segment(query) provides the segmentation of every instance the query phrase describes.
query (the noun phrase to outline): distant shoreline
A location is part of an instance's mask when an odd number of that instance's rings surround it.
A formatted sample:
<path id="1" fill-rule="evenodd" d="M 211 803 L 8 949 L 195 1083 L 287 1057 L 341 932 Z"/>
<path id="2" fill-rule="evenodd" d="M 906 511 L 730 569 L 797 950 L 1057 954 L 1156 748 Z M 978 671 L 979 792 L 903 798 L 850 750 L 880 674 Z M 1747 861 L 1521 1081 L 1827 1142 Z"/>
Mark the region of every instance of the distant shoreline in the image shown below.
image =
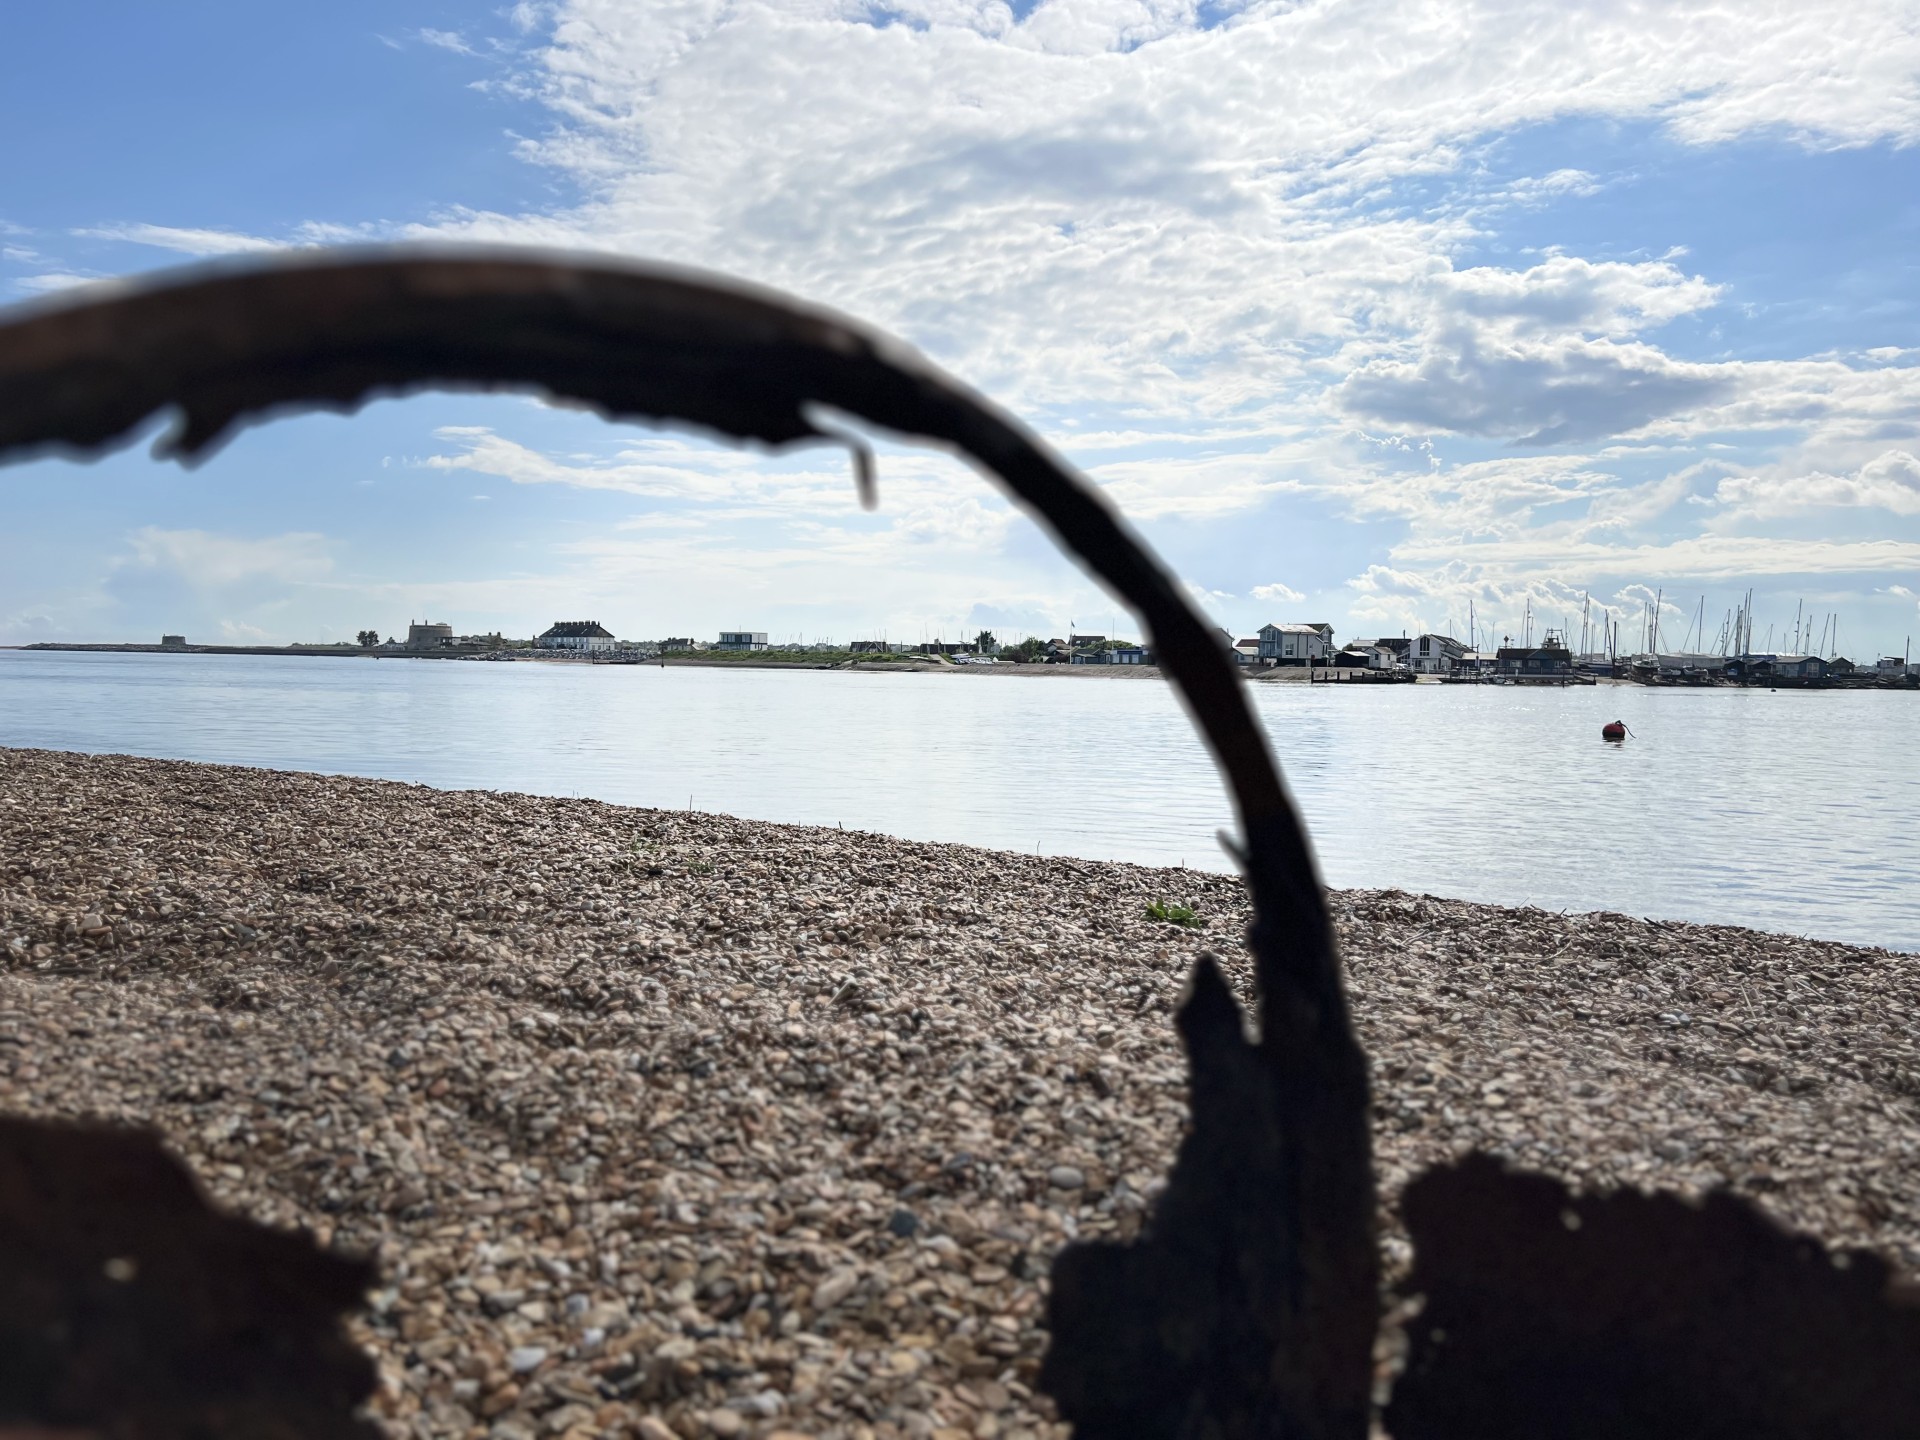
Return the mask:
<path id="1" fill-rule="evenodd" d="M 542 653 L 469 651 L 454 653 L 426 651 L 383 652 L 355 647 L 301 646 L 237 646 L 207 645 L 163 646 L 157 644 L 41 642 L 0 648 L 22 652 L 193 655 L 289 656 L 307 658 L 456 661 L 625 666 L 675 668 L 804 670 L 875 674 L 1009 674 L 1142 679 L 1164 679 L 1162 668 L 1152 665 L 1060 665 L 1002 662 L 993 665 L 959 664 L 929 659 L 863 659 L 823 661 L 819 659 L 766 657 L 727 659 L 684 653 L 640 659 L 619 654 L 592 656 L 563 652 Z"/>
<path id="2" fill-rule="evenodd" d="M 346 646 L 249 646 L 39 642 L 27 645 L 0 646 L 0 650 L 47 653 L 281 656 L 346 659 L 460 661 L 672 668 L 741 669 L 887 674 L 985 675 L 1114 680 L 1165 680 L 1165 671 L 1157 665 L 1074 665 L 999 661 L 992 665 L 952 662 L 923 657 L 837 659 L 783 658 L 772 654 L 724 658 L 699 652 L 681 652 L 648 658 L 630 658 L 625 654 L 590 656 L 572 652 L 486 651 L 379 651 Z M 1246 681 L 1262 684 L 1378 685 L 1389 683 L 1369 672 L 1320 667 L 1283 666 L 1240 671 Z M 1420 684 L 1438 684 L 1439 676 L 1421 676 Z M 1628 684 L 1613 678 L 1601 678 L 1600 684 Z"/>

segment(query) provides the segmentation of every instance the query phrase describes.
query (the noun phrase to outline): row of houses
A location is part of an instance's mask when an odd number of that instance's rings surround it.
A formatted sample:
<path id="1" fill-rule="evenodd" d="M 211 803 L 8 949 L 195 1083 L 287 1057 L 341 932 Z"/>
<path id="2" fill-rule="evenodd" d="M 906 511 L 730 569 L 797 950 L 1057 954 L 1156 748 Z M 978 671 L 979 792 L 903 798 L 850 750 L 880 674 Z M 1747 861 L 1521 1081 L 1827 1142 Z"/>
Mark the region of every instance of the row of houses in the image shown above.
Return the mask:
<path id="1" fill-rule="evenodd" d="M 1324 622 L 1264 625 L 1253 637 L 1228 640 L 1240 664 L 1252 667 L 1319 667 L 1403 672 L 1432 676 L 1492 675 L 1550 678 L 1574 673 L 1573 657 L 1553 631 L 1541 646 L 1505 646 L 1490 652 L 1473 649 L 1452 635 L 1431 632 L 1413 636 L 1383 637 L 1336 647 L 1332 627 Z"/>
<path id="2" fill-rule="evenodd" d="M 1221 632 L 1238 662 L 1248 667 L 1321 667 L 1393 671 L 1452 678 L 1503 677 L 1549 680 L 1603 668 L 1655 683 L 1815 683 L 1855 676 L 1851 661 L 1799 654 L 1649 655 L 1597 666 L 1593 656 L 1577 661 L 1557 631 L 1550 631 L 1540 646 L 1504 646 L 1492 652 L 1475 650 L 1452 635 L 1433 633 L 1360 641 L 1336 649 L 1332 625 L 1323 622 L 1265 624 L 1252 637 L 1240 638 Z M 684 651 L 756 652 L 806 647 L 770 645 L 767 631 L 723 630 L 712 643 L 681 636 L 655 642 L 621 641 L 596 620 L 555 622 L 532 641 L 536 649 L 586 654 L 621 651 L 647 654 Z M 1048 663 L 1137 666 L 1155 663 L 1148 647 L 1078 633 L 1047 641 L 1038 657 Z M 499 634 L 456 635 L 448 622 L 410 622 L 405 643 L 389 640 L 376 648 L 402 653 L 490 652 L 522 645 Z M 850 644 L 852 653 L 939 653 L 955 659 L 987 659 L 1001 647 L 936 641 L 917 644 L 861 639 Z M 1885 659 L 1859 675 L 1896 683 L 1909 682 L 1905 659 Z M 162 644 L 183 645 L 181 637 L 166 636 Z"/>

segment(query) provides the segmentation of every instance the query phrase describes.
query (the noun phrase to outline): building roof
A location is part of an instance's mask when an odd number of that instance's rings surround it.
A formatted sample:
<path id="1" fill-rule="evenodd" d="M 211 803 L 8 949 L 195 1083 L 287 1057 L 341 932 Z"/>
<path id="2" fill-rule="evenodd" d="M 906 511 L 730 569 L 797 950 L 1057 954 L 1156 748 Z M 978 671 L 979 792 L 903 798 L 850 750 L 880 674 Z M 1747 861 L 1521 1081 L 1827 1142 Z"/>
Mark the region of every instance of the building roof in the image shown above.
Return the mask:
<path id="1" fill-rule="evenodd" d="M 1262 633 L 1271 630 L 1283 633 L 1300 634 L 1320 634 L 1325 627 L 1313 624 L 1280 624 L 1270 623 L 1261 627 Z"/>
<path id="2" fill-rule="evenodd" d="M 573 638 L 599 638 L 614 639 L 612 633 L 604 628 L 597 621 L 577 621 L 573 622 L 556 622 L 538 638 L 542 639 Z"/>

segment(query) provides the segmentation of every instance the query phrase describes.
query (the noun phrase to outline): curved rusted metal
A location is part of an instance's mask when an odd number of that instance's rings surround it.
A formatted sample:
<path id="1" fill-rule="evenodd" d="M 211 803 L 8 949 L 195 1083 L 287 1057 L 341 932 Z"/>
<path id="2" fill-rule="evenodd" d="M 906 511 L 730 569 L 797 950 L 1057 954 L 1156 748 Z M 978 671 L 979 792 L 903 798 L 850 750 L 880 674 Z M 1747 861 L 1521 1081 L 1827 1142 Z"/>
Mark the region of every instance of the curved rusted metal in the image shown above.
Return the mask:
<path id="1" fill-rule="evenodd" d="M 1147 1239 L 1133 1248 L 1075 1247 L 1057 1268 L 1048 1385 L 1085 1436 L 1204 1433 L 1344 1438 L 1364 1436 L 1377 1303 L 1365 1065 L 1347 1014 L 1327 909 L 1308 841 L 1224 647 L 1158 562 L 1085 481 L 1015 420 L 902 345 L 844 318 L 770 292 L 679 269 L 539 252 L 402 248 L 305 252 L 92 287 L 0 316 L 0 461 L 51 451 L 96 455 L 162 409 L 181 417 L 160 452 L 199 456 L 242 423 L 298 409 L 353 410 L 370 399 L 434 388 L 532 391 L 588 406 L 609 419 L 689 423 L 729 437 L 777 446 L 834 437 L 810 416 L 819 405 L 961 453 L 1001 482 L 1090 571 L 1133 606 L 1219 764 L 1239 814 L 1255 919 L 1249 938 L 1260 988 L 1260 1041 L 1248 1045 L 1226 983 L 1210 961 L 1200 966 L 1181 1021 L 1195 1069 L 1194 1128 Z M 1127 1334 L 1113 1331 L 1119 1303 L 1140 1312 Z"/>

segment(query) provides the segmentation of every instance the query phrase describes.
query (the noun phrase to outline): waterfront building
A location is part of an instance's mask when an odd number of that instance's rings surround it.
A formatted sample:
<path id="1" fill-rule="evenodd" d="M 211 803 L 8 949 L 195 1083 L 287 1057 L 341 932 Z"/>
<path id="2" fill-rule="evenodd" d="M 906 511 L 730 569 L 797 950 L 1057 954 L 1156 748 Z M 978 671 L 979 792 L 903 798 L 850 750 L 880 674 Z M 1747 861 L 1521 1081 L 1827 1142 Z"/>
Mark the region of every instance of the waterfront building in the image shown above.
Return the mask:
<path id="1" fill-rule="evenodd" d="M 454 642 L 451 624 L 442 622 L 410 622 L 405 648 L 409 650 L 427 650 L 448 647 Z"/>
<path id="2" fill-rule="evenodd" d="M 578 621 L 574 622 L 557 622 L 535 639 L 535 646 L 542 649 L 589 653 L 612 650 L 616 644 L 615 636 L 595 621 Z"/>
<path id="3" fill-rule="evenodd" d="M 1729 657 L 1707 652 L 1688 653 L 1675 652 L 1671 653 L 1655 653 L 1648 657 L 1637 657 L 1631 668 L 1638 669 L 1650 661 L 1654 672 L 1662 679 L 1697 682 L 1714 681 L 1723 677 L 1728 667 Z"/>
<path id="4" fill-rule="evenodd" d="M 1382 646 L 1357 643 L 1344 648 L 1333 657 L 1332 664 L 1338 668 L 1378 670 L 1390 670 L 1394 668 L 1395 658 L 1392 651 Z"/>
<path id="5" fill-rule="evenodd" d="M 1496 671 L 1500 676 L 1527 679 L 1567 679 L 1573 675 L 1572 655 L 1555 632 L 1550 631 L 1544 644 L 1537 647 L 1502 647 L 1496 651 Z"/>
<path id="6" fill-rule="evenodd" d="M 1329 624 L 1318 622 L 1303 624 L 1282 624 L 1270 623 L 1261 627 L 1258 633 L 1258 659 L 1269 664 L 1287 666 L 1325 665 L 1332 654 L 1333 629 Z"/>
<path id="7" fill-rule="evenodd" d="M 764 651 L 769 648 L 767 632 L 728 631 L 719 633 L 718 641 L 712 648 L 725 651 Z"/>
<path id="8" fill-rule="evenodd" d="M 1427 633 L 1413 638 L 1408 649 L 1408 664 L 1416 674 L 1446 674 L 1451 672 L 1467 651 L 1466 645 L 1449 635 Z"/>
<path id="9" fill-rule="evenodd" d="M 160 643 L 163 648 L 185 648 L 187 644 L 185 636 L 181 634 L 163 634 Z"/>
<path id="10" fill-rule="evenodd" d="M 1802 681 L 1824 679 L 1828 665 L 1824 659 L 1814 655 L 1770 653 L 1738 656 L 1739 664 L 1730 664 L 1727 668 L 1735 677 L 1751 681 L 1768 679 Z"/>
<path id="11" fill-rule="evenodd" d="M 1238 663 L 1243 666 L 1251 666 L 1259 661 L 1261 654 L 1261 640 L 1257 637 L 1247 637 L 1232 642 L 1232 649 Z"/>

